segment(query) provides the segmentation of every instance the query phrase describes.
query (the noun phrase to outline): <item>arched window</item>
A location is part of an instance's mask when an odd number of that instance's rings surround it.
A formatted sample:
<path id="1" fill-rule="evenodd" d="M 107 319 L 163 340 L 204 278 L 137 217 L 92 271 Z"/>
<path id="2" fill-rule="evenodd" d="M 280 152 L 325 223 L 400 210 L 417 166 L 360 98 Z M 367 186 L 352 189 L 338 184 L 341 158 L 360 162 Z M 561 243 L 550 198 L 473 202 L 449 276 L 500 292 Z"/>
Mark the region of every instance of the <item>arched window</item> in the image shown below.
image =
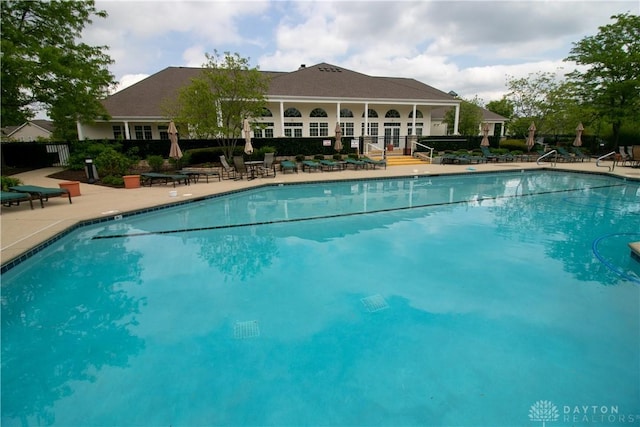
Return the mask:
<path id="1" fill-rule="evenodd" d="M 378 114 L 375 110 L 371 109 L 368 109 L 368 117 L 371 118 L 378 118 Z M 363 112 L 362 117 L 364 117 L 364 113 Z"/>
<path id="2" fill-rule="evenodd" d="M 328 117 L 328 116 L 325 110 L 321 108 L 314 108 L 310 113 L 310 117 L 314 118 L 323 117 Z"/>
<path id="3" fill-rule="evenodd" d="M 302 117 L 301 113 L 300 112 L 297 108 L 293 107 L 289 107 L 291 108 L 287 108 L 284 112 L 284 117 Z"/>
<path id="4" fill-rule="evenodd" d="M 416 118 L 423 118 L 423 114 L 420 110 L 416 110 Z M 409 114 L 409 118 L 413 118 L 413 112 L 412 110 Z"/>
<path id="5" fill-rule="evenodd" d="M 273 117 L 273 115 L 271 111 L 267 108 L 263 108 L 261 115 L 261 117 Z"/>
<path id="6" fill-rule="evenodd" d="M 353 113 L 350 109 L 344 108 L 340 110 L 340 117 L 343 118 L 352 118 L 354 117 Z"/>
<path id="7" fill-rule="evenodd" d="M 385 118 L 400 118 L 400 115 L 398 111 L 394 109 L 391 109 L 390 111 L 389 109 L 385 115 Z"/>
<path id="8" fill-rule="evenodd" d="M 309 126 L 309 136 L 314 137 L 319 137 L 328 136 L 328 131 L 329 127 L 328 125 L 328 121 L 321 121 L 310 121 Z M 310 113 L 310 118 L 327 118 L 328 116 L 325 110 L 321 108 L 314 108 Z"/>

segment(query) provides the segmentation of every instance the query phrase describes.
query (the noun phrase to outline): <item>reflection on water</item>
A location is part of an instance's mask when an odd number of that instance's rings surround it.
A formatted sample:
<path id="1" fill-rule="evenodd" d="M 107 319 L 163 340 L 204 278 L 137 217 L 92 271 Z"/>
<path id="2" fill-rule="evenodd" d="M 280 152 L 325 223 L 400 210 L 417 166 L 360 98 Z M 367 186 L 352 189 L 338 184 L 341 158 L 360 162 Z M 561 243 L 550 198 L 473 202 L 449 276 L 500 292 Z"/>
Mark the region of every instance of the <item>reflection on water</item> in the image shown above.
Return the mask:
<path id="1" fill-rule="evenodd" d="M 56 417 L 51 408 L 58 399 L 72 394 L 71 381 L 95 381 L 95 372 L 106 366 L 126 366 L 130 357 L 140 352 L 145 343 L 131 333 L 130 327 L 136 323 L 136 315 L 145 301 L 140 298 L 132 298 L 125 288 L 137 285 L 142 267 L 138 262 L 140 254 L 125 250 L 122 240 L 89 246 L 87 241 L 64 242 L 64 248 L 52 249 L 50 254 L 42 255 L 31 266 L 21 265 L 8 281 L 3 280 L 2 297 L 2 420 L 14 418 L 24 420 L 33 417 L 46 425 L 53 424 Z M 106 270 L 111 272 L 107 280 L 100 274 Z"/>
<path id="2" fill-rule="evenodd" d="M 319 424 L 360 424 L 397 425 L 408 419 L 462 425 L 475 420 L 455 418 L 479 404 L 477 424 L 487 420 L 521 424 L 517 408 L 530 406 L 540 395 L 528 396 L 527 388 L 568 393 L 587 389 L 592 400 L 611 392 L 606 379 L 563 377 L 563 369 L 593 372 L 607 358 L 609 373 L 619 390 L 615 403 L 638 402 L 634 373 L 614 375 L 633 363 L 634 351 L 617 352 L 639 332 L 625 326 L 638 314 L 632 285 L 640 263 L 629 258 L 628 239 L 640 240 L 640 184 L 603 177 L 553 173 L 511 173 L 274 186 L 193 203 L 81 229 L 2 276 L 2 425 L 51 425 L 71 423 L 159 425 L 207 423 L 230 424 Z M 233 324 L 259 319 L 260 337 L 240 341 L 233 339 Z M 501 396 L 522 372 L 545 372 L 546 367 L 556 374 L 545 378 L 545 389 L 524 375 L 520 391 Z M 360 300 L 380 294 L 390 306 L 379 313 L 365 313 Z M 510 403 L 505 408 L 470 399 L 479 388 Z M 147 399 L 164 403 L 142 408 L 134 403 Z M 582 331 L 585 315 L 597 328 Z M 483 349 L 467 357 L 469 348 Z M 607 339 L 607 348 L 593 345 Z"/>

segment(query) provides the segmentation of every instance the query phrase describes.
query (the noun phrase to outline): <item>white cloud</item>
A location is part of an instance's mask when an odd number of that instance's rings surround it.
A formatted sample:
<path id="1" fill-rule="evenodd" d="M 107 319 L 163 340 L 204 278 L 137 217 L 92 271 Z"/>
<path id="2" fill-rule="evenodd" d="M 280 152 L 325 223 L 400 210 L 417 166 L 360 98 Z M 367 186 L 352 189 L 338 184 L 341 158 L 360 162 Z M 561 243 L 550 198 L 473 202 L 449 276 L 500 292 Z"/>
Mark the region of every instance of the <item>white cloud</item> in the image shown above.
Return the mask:
<path id="1" fill-rule="evenodd" d="M 138 82 L 148 77 L 148 74 L 129 74 L 124 76 L 119 80 L 114 92 L 114 93 L 133 85 Z"/>
<path id="2" fill-rule="evenodd" d="M 187 48 L 183 53 L 181 58 L 185 61 L 185 66 L 192 67 L 200 67 L 207 62 L 204 46 L 198 45 Z"/>
<path id="3" fill-rule="evenodd" d="M 505 75 L 520 77 L 540 71 L 556 71 L 571 49 L 571 43 L 598 32 L 598 26 L 611 23 L 610 15 L 627 12 L 640 13 L 640 4 L 636 1 L 482 1 L 266 1 L 97 1 L 96 8 L 108 10 L 109 16 L 106 20 L 98 19 L 85 31 L 85 41 L 90 44 L 110 46 L 110 54 L 116 62 L 111 69 L 119 80 L 126 83 L 133 76 L 155 73 L 169 66 L 201 66 L 205 61 L 204 52 L 236 52 L 264 70 L 291 71 L 303 64 L 312 65 L 324 61 L 366 74 L 411 77 L 445 91 L 453 90 L 465 97 L 479 96 L 487 102 L 499 98 L 506 92 Z"/>

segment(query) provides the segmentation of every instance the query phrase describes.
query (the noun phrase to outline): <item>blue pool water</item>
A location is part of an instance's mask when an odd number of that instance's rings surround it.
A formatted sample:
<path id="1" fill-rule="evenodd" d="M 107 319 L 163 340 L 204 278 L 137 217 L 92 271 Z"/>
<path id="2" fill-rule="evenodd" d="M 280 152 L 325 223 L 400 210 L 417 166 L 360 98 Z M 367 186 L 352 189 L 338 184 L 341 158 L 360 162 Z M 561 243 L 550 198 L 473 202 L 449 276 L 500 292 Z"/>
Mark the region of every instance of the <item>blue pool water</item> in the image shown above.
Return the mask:
<path id="1" fill-rule="evenodd" d="M 640 183 L 602 176 L 551 172 L 506 173 L 271 186 L 81 227 L 2 275 L 2 426 L 264 426 L 513 426 L 640 425 L 640 263 L 631 258 L 627 242 L 640 241 Z"/>

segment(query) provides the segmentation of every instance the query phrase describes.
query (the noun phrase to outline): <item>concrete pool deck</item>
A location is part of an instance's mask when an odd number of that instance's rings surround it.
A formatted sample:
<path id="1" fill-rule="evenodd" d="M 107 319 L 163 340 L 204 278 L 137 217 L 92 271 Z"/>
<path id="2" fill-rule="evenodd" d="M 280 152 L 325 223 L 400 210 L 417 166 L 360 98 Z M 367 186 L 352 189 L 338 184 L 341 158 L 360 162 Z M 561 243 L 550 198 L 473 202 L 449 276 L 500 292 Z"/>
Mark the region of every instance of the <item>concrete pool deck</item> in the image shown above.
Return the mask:
<path id="1" fill-rule="evenodd" d="M 273 183 L 289 183 L 370 178 L 380 178 L 486 172 L 492 171 L 550 169 L 598 173 L 608 173 L 608 167 L 597 167 L 594 159 L 590 162 L 559 163 L 553 168 L 533 162 L 494 163 L 465 165 L 449 165 L 431 164 L 400 166 L 391 166 L 385 169 L 320 172 L 278 173 L 276 177 L 260 178 L 251 181 L 217 180 L 212 179 L 187 186 L 183 185 L 158 185 L 133 189 L 119 189 L 80 183 L 80 196 L 73 197 L 71 205 L 65 197 L 51 198 L 42 209 L 39 202 L 35 202 L 33 211 L 25 201 L 18 206 L 1 207 L 0 264 L 4 264 L 51 238 L 80 221 L 113 216 L 128 212 L 231 191 L 240 190 Z M 45 168 L 14 175 L 26 185 L 31 185 L 58 188 L 58 184 L 65 181 L 46 177 L 62 169 L 58 168 Z M 640 169 L 617 166 L 611 174 L 617 176 L 640 181 Z M 176 198 L 169 195 L 171 190 L 177 190 Z M 603 166 L 610 166 L 611 162 L 605 162 Z"/>

